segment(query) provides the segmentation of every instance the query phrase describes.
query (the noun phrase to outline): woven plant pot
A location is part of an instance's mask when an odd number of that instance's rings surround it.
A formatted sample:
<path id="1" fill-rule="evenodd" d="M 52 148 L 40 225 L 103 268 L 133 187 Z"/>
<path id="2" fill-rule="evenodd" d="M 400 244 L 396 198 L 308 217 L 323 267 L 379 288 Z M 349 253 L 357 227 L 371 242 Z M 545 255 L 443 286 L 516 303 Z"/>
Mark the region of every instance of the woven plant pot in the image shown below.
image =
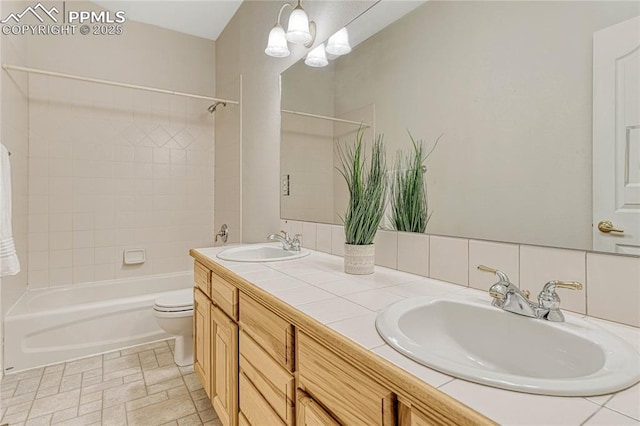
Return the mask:
<path id="1" fill-rule="evenodd" d="M 345 254 L 344 255 L 344 267 L 345 273 L 359 275 L 371 274 L 374 272 L 375 262 L 375 248 L 374 244 L 362 245 L 357 245 L 345 244 L 344 247 Z"/>

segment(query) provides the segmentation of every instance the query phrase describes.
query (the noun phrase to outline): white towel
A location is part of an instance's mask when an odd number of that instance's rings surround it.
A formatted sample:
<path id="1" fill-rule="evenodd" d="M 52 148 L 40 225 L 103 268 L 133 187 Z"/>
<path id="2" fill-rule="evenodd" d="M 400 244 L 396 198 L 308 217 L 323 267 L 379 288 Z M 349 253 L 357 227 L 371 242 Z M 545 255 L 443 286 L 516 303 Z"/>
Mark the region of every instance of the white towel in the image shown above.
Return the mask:
<path id="1" fill-rule="evenodd" d="M 9 153 L 7 149 L 4 145 L 0 144 L 0 276 L 5 276 L 14 275 L 20 272 L 20 264 L 18 259 L 12 234 L 12 220 L 11 171 L 10 166 Z"/>

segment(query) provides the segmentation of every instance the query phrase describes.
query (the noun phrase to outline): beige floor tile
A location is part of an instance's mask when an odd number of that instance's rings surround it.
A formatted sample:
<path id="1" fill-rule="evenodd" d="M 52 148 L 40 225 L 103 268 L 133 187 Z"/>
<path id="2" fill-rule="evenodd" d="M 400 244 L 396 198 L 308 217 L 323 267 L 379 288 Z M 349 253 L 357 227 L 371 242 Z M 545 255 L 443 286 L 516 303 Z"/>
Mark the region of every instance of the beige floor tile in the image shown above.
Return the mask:
<path id="1" fill-rule="evenodd" d="M 195 405 L 198 412 L 201 412 L 213 409 L 212 405 L 209 399 L 205 398 L 206 399 L 200 399 L 196 401 L 195 400 Z"/>
<path id="2" fill-rule="evenodd" d="M 185 385 L 181 377 L 170 380 L 150 386 L 147 386 L 147 390 L 149 394 L 154 394 L 163 391 L 183 386 Z"/>
<path id="3" fill-rule="evenodd" d="M 6 423 L 11 425 L 16 424 L 18 424 L 26 421 L 29 413 L 28 411 L 24 411 L 22 412 L 11 414 L 5 414 L 1 421 L 0 421 L 2 424 Z"/>
<path id="4" fill-rule="evenodd" d="M 213 421 L 218 419 L 217 415 L 213 409 L 209 409 L 198 413 L 202 421 L 205 422 Z"/>
<path id="5" fill-rule="evenodd" d="M 155 353 L 153 350 L 151 350 L 138 353 L 140 359 L 141 367 L 145 370 L 157 368 L 159 367 Z"/>
<path id="6" fill-rule="evenodd" d="M 141 367 L 131 367 L 127 368 L 110 372 L 103 375 L 103 381 L 107 381 L 118 378 L 130 376 L 140 372 L 138 381 L 143 379 L 141 372 L 142 372 Z M 136 381 L 134 380 L 128 380 L 131 381 Z"/>
<path id="7" fill-rule="evenodd" d="M 165 382 L 172 379 L 181 377 L 179 369 L 174 364 L 169 366 L 161 367 L 154 369 L 143 371 L 145 383 L 149 386 L 160 383 Z"/>
<path id="8" fill-rule="evenodd" d="M 159 341 L 155 342 L 120 350 L 122 356 L 146 351 L 166 347 L 167 345 L 167 341 Z"/>
<path id="9" fill-rule="evenodd" d="M 123 403 L 120 405 L 103 409 L 102 414 L 102 426 L 121 426 L 127 425 L 126 411 Z"/>
<path id="10" fill-rule="evenodd" d="M 36 394 L 37 393 L 34 392 L 25 394 L 4 399 L 0 402 L 0 406 L 6 408 L 33 400 Z"/>
<path id="11" fill-rule="evenodd" d="M 44 416 L 33 419 L 28 420 L 25 424 L 25 426 L 48 426 L 51 424 L 52 414 L 49 414 Z"/>
<path id="12" fill-rule="evenodd" d="M 170 353 L 171 351 L 171 349 L 168 345 L 165 347 L 154 349 L 154 351 L 156 354 L 157 355 L 164 353 Z"/>
<path id="13" fill-rule="evenodd" d="M 57 411 L 52 414 L 52 424 L 56 424 L 72 419 L 76 418 L 78 415 L 78 407 L 73 407 L 63 410 Z"/>
<path id="14" fill-rule="evenodd" d="M 35 398 L 38 399 L 57 394 L 59 392 L 59 388 L 54 386 L 55 387 L 49 387 L 41 389 L 38 390 L 36 394 Z"/>
<path id="15" fill-rule="evenodd" d="M 103 372 L 103 369 L 101 368 L 91 369 L 93 370 L 84 371 L 82 374 L 83 379 L 102 376 Z"/>
<path id="16" fill-rule="evenodd" d="M 40 383 L 39 389 L 42 389 L 52 387 L 58 387 L 61 385 L 63 374 L 63 370 L 58 370 L 60 371 L 56 371 L 44 374 Z"/>
<path id="17" fill-rule="evenodd" d="M 202 422 L 200 418 L 197 414 L 192 414 L 192 415 L 179 419 L 178 418 L 177 424 L 180 426 L 198 426 L 202 425 Z"/>
<path id="18" fill-rule="evenodd" d="M 121 385 L 121 386 L 111 388 L 104 390 L 103 397 L 103 401 L 104 407 L 111 407 L 117 405 L 123 404 L 128 401 L 134 400 L 142 397 L 147 396 L 146 386 L 143 381 L 139 381 Z"/>
<path id="19" fill-rule="evenodd" d="M 74 375 L 64 376 L 62 378 L 60 386 L 60 392 L 63 392 L 80 388 L 82 383 L 82 375 L 79 373 Z"/>
<path id="20" fill-rule="evenodd" d="M 6 382 L 4 380 L 0 381 L 0 399 L 6 399 L 12 397 L 17 387 L 19 381 Z"/>
<path id="21" fill-rule="evenodd" d="M 74 391 L 65 392 L 35 400 L 31 409 L 30 418 L 36 418 L 47 414 L 77 406 L 79 405 L 80 394 L 80 390 L 72 390 Z"/>
<path id="22" fill-rule="evenodd" d="M 176 421 L 172 421 L 170 422 L 164 423 L 159 426 L 178 426 L 178 422 Z"/>
<path id="23" fill-rule="evenodd" d="M 223 425 L 219 418 L 216 417 L 216 418 L 210 421 L 205 422 L 203 425 L 204 426 L 223 426 Z"/>
<path id="24" fill-rule="evenodd" d="M 65 376 L 71 375 L 99 368 L 102 368 L 102 355 L 99 355 L 88 358 L 80 359 L 75 361 L 67 362 L 64 371 Z"/>
<path id="25" fill-rule="evenodd" d="M 167 393 L 163 391 L 158 393 L 141 398 L 133 400 L 126 402 L 125 406 L 127 411 L 132 411 L 169 399 Z"/>
<path id="26" fill-rule="evenodd" d="M 141 369 L 139 372 L 125 376 L 123 378 L 124 383 L 129 383 L 135 381 L 142 380 L 144 379 Z"/>
<path id="27" fill-rule="evenodd" d="M 29 378 L 20 380 L 17 385 L 16 389 L 13 396 L 18 396 L 23 394 L 36 392 L 40 383 L 41 375 L 37 377 Z"/>
<path id="28" fill-rule="evenodd" d="M 65 364 L 63 363 L 59 363 L 61 364 L 57 364 L 45 367 L 44 374 L 58 373 L 64 371 Z"/>
<path id="29" fill-rule="evenodd" d="M 178 367 L 181 373 L 181 374 L 185 375 L 189 374 L 194 373 L 194 370 L 193 365 L 188 365 L 190 366 L 182 366 Z"/>
<path id="30" fill-rule="evenodd" d="M 117 358 L 121 356 L 120 351 L 114 351 L 116 352 L 112 352 L 104 354 L 103 355 L 103 359 L 104 361 L 113 359 Z"/>
<path id="31" fill-rule="evenodd" d="M 136 410 L 126 413 L 130 424 L 137 424 L 141 425 L 160 424 L 188 416 L 196 411 L 190 398 L 188 395 L 182 396 L 155 404 Z"/>
<path id="32" fill-rule="evenodd" d="M 102 376 L 96 376 L 92 377 L 83 377 L 81 385 L 81 387 L 86 387 L 102 383 L 103 381 Z"/>
<path id="33" fill-rule="evenodd" d="M 170 366 L 168 365 L 174 366 L 175 364 L 174 360 L 174 356 L 167 348 L 167 352 L 161 353 L 160 354 L 156 353 L 156 356 L 157 362 L 160 367 L 165 366 Z"/>
<path id="34" fill-rule="evenodd" d="M 8 407 L 4 413 L 5 416 L 13 415 L 27 411 L 27 413 L 30 409 L 33 401 L 29 401 L 24 403 Z"/>
<path id="35" fill-rule="evenodd" d="M 96 391 L 96 392 L 84 394 L 81 394 L 80 400 L 80 404 L 83 405 L 92 402 L 100 400 L 102 400 L 103 392 L 101 391 Z"/>
<path id="36" fill-rule="evenodd" d="M 102 400 L 98 400 L 94 401 L 83 404 L 80 405 L 78 411 L 78 415 L 81 416 L 95 411 L 102 410 Z"/>
<path id="37" fill-rule="evenodd" d="M 119 386 L 123 384 L 123 378 L 118 378 L 114 379 L 94 385 L 85 387 L 82 388 L 82 393 L 83 395 Z"/>
<path id="38" fill-rule="evenodd" d="M 188 388 L 183 384 L 184 385 L 173 388 L 167 390 L 167 395 L 168 393 L 169 398 L 174 398 L 181 395 L 188 394 L 189 394 Z"/>
<path id="39" fill-rule="evenodd" d="M 193 374 L 188 374 L 183 376 L 183 378 L 190 392 L 191 391 L 195 391 L 199 389 L 202 389 L 202 385 L 196 376 L 194 372 Z"/>
<path id="40" fill-rule="evenodd" d="M 5 375 L 2 382 L 10 383 L 13 381 L 17 381 L 29 378 L 39 377 L 44 373 L 44 368 L 35 368 L 37 369 L 32 369 L 24 371 L 17 373 L 10 373 Z"/>
<path id="41" fill-rule="evenodd" d="M 121 357 L 108 360 L 105 360 L 103 369 L 105 374 L 123 370 L 128 369 L 134 367 L 140 367 L 140 360 L 137 354 L 130 354 L 132 355 L 121 356 Z"/>
<path id="42" fill-rule="evenodd" d="M 202 388 L 195 391 L 191 392 L 191 396 L 194 401 L 196 401 L 204 398 L 208 398 L 208 396 L 205 391 L 204 388 Z"/>
<path id="43" fill-rule="evenodd" d="M 101 419 L 101 414 L 100 410 L 95 412 L 91 413 L 82 416 L 67 420 L 63 422 L 59 423 L 59 425 L 64 426 L 85 426 L 97 423 L 100 423 Z"/>

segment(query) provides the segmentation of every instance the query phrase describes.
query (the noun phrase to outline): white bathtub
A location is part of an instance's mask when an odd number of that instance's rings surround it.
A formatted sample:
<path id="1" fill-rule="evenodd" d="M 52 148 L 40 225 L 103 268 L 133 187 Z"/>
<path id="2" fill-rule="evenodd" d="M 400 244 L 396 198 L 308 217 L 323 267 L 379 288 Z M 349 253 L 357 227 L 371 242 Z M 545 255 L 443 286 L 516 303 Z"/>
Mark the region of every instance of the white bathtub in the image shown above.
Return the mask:
<path id="1" fill-rule="evenodd" d="M 4 324 L 5 372 L 13 372 L 101 353 L 169 337 L 157 324 L 152 312 L 154 302 L 162 293 L 193 287 L 193 272 L 178 273 L 108 281 L 63 287 L 28 291 L 8 312 Z"/>

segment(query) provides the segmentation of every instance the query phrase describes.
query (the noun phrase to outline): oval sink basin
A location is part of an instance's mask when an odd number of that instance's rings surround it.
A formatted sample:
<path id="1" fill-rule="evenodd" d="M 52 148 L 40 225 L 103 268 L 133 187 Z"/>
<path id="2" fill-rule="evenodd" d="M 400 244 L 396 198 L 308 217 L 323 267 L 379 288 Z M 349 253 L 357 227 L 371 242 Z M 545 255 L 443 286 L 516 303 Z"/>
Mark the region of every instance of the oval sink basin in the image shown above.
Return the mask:
<path id="1" fill-rule="evenodd" d="M 225 250 L 216 256 L 223 260 L 243 262 L 267 262 L 298 259 L 307 256 L 310 252 L 303 249 L 299 252 L 288 251 L 283 249 L 281 243 L 275 244 L 253 244 L 236 247 Z"/>
<path id="2" fill-rule="evenodd" d="M 640 355 L 627 343 L 616 336 L 583 320 L 568 317 L 565 323 L 555 323 L 526 317 L 503 311 L 486 303 L 426 298 L 405 299 L 392 305 L 377 316 L 376 326 L 383 339 L 401 353 L 422 364 L 449 375 L 470 381 L 505 389 L 537 394 L 565 396 L 589 396 L 607 394 L 626 388 L 640 381 Z"/>

